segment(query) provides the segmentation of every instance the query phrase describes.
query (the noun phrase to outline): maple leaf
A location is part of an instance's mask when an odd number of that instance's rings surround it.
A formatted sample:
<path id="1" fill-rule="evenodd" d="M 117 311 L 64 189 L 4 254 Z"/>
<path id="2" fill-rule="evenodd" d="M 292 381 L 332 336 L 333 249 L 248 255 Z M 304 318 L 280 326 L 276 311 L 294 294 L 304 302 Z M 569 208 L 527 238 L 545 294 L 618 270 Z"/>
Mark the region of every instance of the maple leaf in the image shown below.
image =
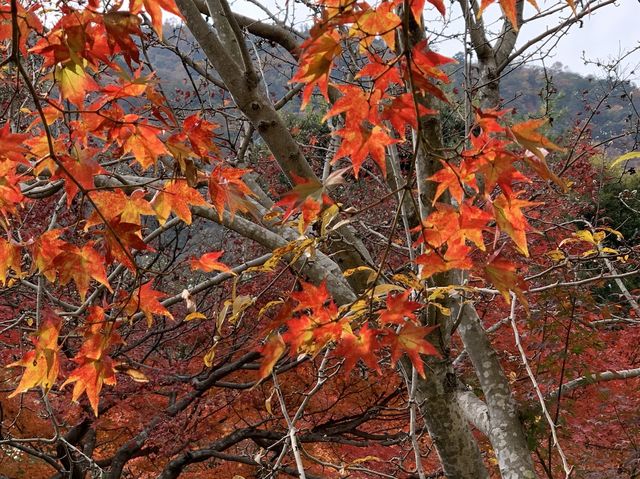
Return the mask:
<path id="1" fill-rule="evenodd" d="M 491 214 L 475 206 L 469 201 L 460 205 L 459 226 L 458 234 L 462 241 L 468 240 L 474 243 L 480 250 L 484 251 L 485 247 L 483 237 L 483 233 L 487 228 L 489 221 L 493 218 Z"/>
<path id="2" fill-rule="evenodd" d="M 82 393 L 86 393 L 92 408 L 96 416 L 98 415 L 99 394 L 104 384 L 111 385 L 116 385 L 115 371 L 112 360 L 107 356 L 98 361 L 89 360 L 81 362 L 79 366 L 73 370 L 71 374 L 61 387 L 65 387 L 68 384 L 75 383 L 72 394 L 72 400 L 76 402 Z"/>
<path id="3" fill-rule="evenodd" d="M 424 364 L 419 354 L 441 356 L 433 345 L 424 339 L 433 330 L 438 326 L 418 326 L 410 322 L 405 324 L 401 330 L 397 333 L 389 333 L 385 339 L 385 343 L 389 345 L 391 349 L 391 362 L 393 367 L 403 354 L 407 354 L 413 365 L 421 377 L 425 378 Z"/>
<path id="4" fill-rule="evenodd" d="M 314 332 L 318 324 L 307 315 L 289 319 L 286 324 L 287 330 L 282 337 L 283 341 L 290 346 L 290 355 L 294 356 L 300 353 L 311 354 L 318 350 L 321 346 L 314 342 Z"/>
<path id="5" fill-rule="evenodd" d="M 252 170 L 227 167 L 217 166 L 211 173 L 208 184 L 211 200 L 218 213 L 220 219 L 222 220 L 224 212 L 225 206 L 228 206 L 232 219 L 236 211 L 247 212 L 251 211 L 252 207 L 245 197 L 250 196 L 254 196 L 254 194 L 241 178 Z"/>
<path id="6" fill-rule="evenodd" d="M 43 26 L 37 13 L 40 5 L 32 5 L 26 10 L 20 1 L 15 3 L 16 13 L 16 20 L 18 32 L 18 46 L 24 58 L 28 56 L 28 43 L 31 31 L 35 31 L 39 32 L 43 30 Z M 0 13 L 0 41 L 12 40 L 13 30 L 13 21 L 11 17 L 11 11 L 4 7 Z"/>
<path id="7" fill-rule="evenodd" d="M 182 179 L 175 179 L 167 182 L 159 193 L 152 199 L 151 204 L 161 225 L 165 224 L 172 210 L 175 215 L 187 224 L 191 224 L 192 220 L 190 205 L 197 206 L 208 206 L 207 202 L 198 191 L 188 185 L 187 181 Z"/>
<path id="8" fill-rule="evenodd" d="M 162 10 L 172 14 L 180 18 L 182 18 L 181 12 L 177 7 L 174 0 L 129 0 L 129 10 L 134 14 L 139 14 L 143 6 L 151 18 L 153 29 L 160 38 L 164 37 L 162 29 L 163 24 L 162 15 Z"/>
<path id="9" fill-rule="evenodd" d="M 421 266 L 420 273 L 422 279 L 427 278 L 437 273 L 441 273 L 455 269 L 470 269 L 474 266 L 470 256 L 472 249 L 461 243 L 454 243 L 449 245 L 444 255 L 435 251 L 431 251 L 420 255 L 416 258 L 415 262 Z"/>
<path id="10" fill-rule="evenodd" d="M 334 317 L 337 313 L 337 308 L 328 291 L 326 281 L 322 281 L 320 285 L 316 286 L 311 283 L 300 281 L 301 291 L 296 291 L 291 294 L 291 298 L 299 304 L 292 310 L 295 312 L 302 311 L 306 309 L 310 310 L 314 314 L 320 316 L 325 316 Z"/>
<path id="11" fill-rule="evenodd" d="M 414 73 L 412 77 L 413 81 L 415 87 L 433 95 L 445 102 L 449 102 L 441 89 L 434 85 L 433 80 L 437 80 L 443 83 L 449 83 L 450 80 L 448 76 L 440 67 L 445 64 L 456 63 L 454 59 L 441 55 L 429 48 L 427 40 L 425 39 L 416 44 L 411 51 L 411 69 Z"/>
<path id="12" fill-rule="evenodd" d="M 511 24 L 516 31 L 518 30 L 517 11 L 516 0 L 498 0 L 504 14 Z M 495 2 L 497 0 L 482 0 L 480 8 L 477 13 L 477 17 L 480 18 L 486 8 L 487 7 Z M 539 10 L 536 0 L 528 0 L 528 2 L 538 10 Z M 574 0 L 567 0 L 570 5 Z"/>
<path id="13" fill-rule="evenodd" d="M 0 237 L 0 281 L 4 287 L 7 281 L 9 270 L 13 270 L 14 273 L 19 276 L 22 273 L 21 268 L 22 256 L 20 247 Z"/>
<path id="14" fill-rule="evenodd" d="M 91 279 L 95 280 L 102 284 L 110 291 L 112 290 L 107 278 L 105 268 L 105 259 L 93 247 L 92 243 L 88 243 L 81 248 L 67 243 L 61 246 L 62 252 L 55 257 L 53 261 L 53 266 L 58 273 L 60 284 L 65 285 L 73 280 L 80 295 L 82 300 L 84 301 Z"/>
<path id="15" fill-rule="evenodd" d="M 415 0 L 412 3 L 412 11 L 416 20 L 416 22 L 420 23 L 420 17 L 422 13 L 422 9 L 424 4 L 424 0 L 421 1 Z M 427 0 L 430 4 L 434 6 L 443 17 L 446 15 L 446 9 L 443 0 Z"/>
<path id="16" fill-rule="evenodd" d="M 386 146 L 400 142 L 393 138 L 380 126 L 375 126 L 371 129 L 360 125 L 358 128 L 352 129 L 344 128 L 335 133 L 343 138 L 339 149 L 337 150 L 333 159 L 334 162 L 343 157 L 350 157 L 353 165 L 354 175 L 357 178 L 361 166 L 365 159 L 370 156 L 376 163 L 379 167 L 383 175 L 386 175 Z"/>
<path id="17" fill-rule="evenodd" d="M 119 217 L 122 222 L 141 225 L 141 216 L 155 216 L 155 211 L 151 205 L 145 198 L 145 191 L 142 189 L 138 189 L 132 192 L 131 195 L 126 195 L 121 189 L 111 191 L 93 191 L 89 194 L 94 206 L 98 208 L 102 216 L 99 215 L 94 211 L 85 223 L 85 230 L 97 224 L 103 223 L 102 217 L 109 221 Z"/>
<path id="18" fill-rule="evenodd" d="M 76 402 L 82 393 L 86 393 L 95 415 L 98 415 L 99 394 L 104 384 L 116 385 L 115 371 L 112 359 L 105 353 L 111 346 L 124 342 L 116 331 L 115 324 L 111 321 L 106 321 L 102 307 L 94 306 L 89 309 L 89 315 L 82 345 L 73 360 L 78 366 L 61 386 L 62 389 L 68 384 L 75 383 L 71 399 Z"/>
<path id="19" fill-rule="evenodd" d="M 214 131 L 220 126 L 218 124 L 212 123 L 200 117 L 199 114 L 188 116 L 183 122 L 183 130 L 188 138 L 194 153 L 204 160 L 211 154 L 218 151 L 218 147 L 214 142 L 215 135 Z"/>
<path id="20" fill-rule="evenodd" d="M 39 386 L 43 388 L 45 393 L 52 387 L 58 377 L 60 365 L 58 339 L 61 327 L 61 321 L 59 317 L 55 316 L 49 316 L 44 319 L 37 332 L 33 335 L 32 340 L 35 349 L 26 353 L 21 360 L 7 365 L 7 367 L 21 367 L 25 368 L 20 382 L 17 387 L 8 397 L 12 397 L 16 395 L 27 391 L 32 388 Z"/>
<path id="21" fill-rule="evenodd" d="M 108 102 L 127 97 L 139 97 L 146 91 L 148 82 L 152 75 L 145 77 L 141 76 L 141 69 L 137 69 L 134 73 L 133 77 L 124 72 L 119 74 L 119 79 L 118 83 L 112 83 L 105 86 L 100 90 L 103 95 L 102 99 L 92 103 L 91 107 L 96 109 L 102 106 Z"/>
<path id="22" fill-rule="evenodd" d="M 26 200 L 21 191 L 19 183 L 20 179 L 16 173 L 15 164 L 10 161 L 0 161 L 0 212 L 4 215 L 11 213 L 16 214 L 18 205 L 24 204 L 25 200 Z"/>
<path id="23" fill-rule="evenodd" d="M 419 115 L 416 115 L 416 103 L 412 94 L 408 92 L 394 98 L 391 103 L 385 106 L 381 115 L 381 120 L 389 121 L 401 139 L 405 140 L 407 127 L 418 129 L 418 119 L 428 114 L 436 114 L 437 111 L 427 108 L 419 102 L 417 105 Z"/>
<path id="24" fill-rule="evenodd" d="M 472 242 L 480 249 L 484 251 L 483 231 L 487 230 L 488 223 L 493 219 L 492 215 L 474 206 L 470 200 L 461 204 L 459 210 L 448 204 L 437 203 L 436 207 L 422 223 L 410 231 L 420 234 L 413 245 L 418 246 L 424 242 L 432 249 L 438 248 L 446 243 L 454 247 L 458 244 L 463 246 L 467 240 Z"/>
<path id="25" fill-rule="evenodd" d="M 339 344 L 335 352 L 337 356 L 341 356 L 345 358 L 344 366 L 344 373 L 348 374 L 359 360 L 363 361 L 365 365 L 381 374 L 381 369 L 376 356 L 375 351 L 381 347 L 379 340 L 377 339 L 378 331 L 370 328 L 367 322 L 360 329 L 356 335 L 349 329 L 342 334 Z"/>
<path id="26" fill-rule="evenodd" d="M 190 264 L 192 270 L 198 269 L 207 272 L 217 271 L 226 272 L 231 272 L 231 270 L 228 266 L 221 262 L 216 261 L 223 255 L 224 251 L 215 252 L 210 252 L 203 255 L 197 259 L 191 259 Z"/>
<path id="27" fill-rule="evenodd" d="M 417 318 L 414 312 L 423 306 L 419 303 L 408 299 L 412 291 L 408 290 L 403 293 L 395 295 L 388 295 L 386 301 L 386 308 L 380 313 L 379 320 L 382 325 L 391 324 L 402 325 L 406 323 L 405 319 L 416 321 Z"/>
<path id="28" fill-rule="evenodd" d="M 273 206 L 286 208 L 281 219 L 284 223 L 292 214 L 298 210 L 302 212 L 303 222 L 302 230 L 305 231 L 309 224 L 317 218 L 322 208 L 322 204 L 331 204 L 332 202 L 324 193 L 324 188 L 321 182 L 311 179 L 301 178 L 292 172 L 292 177 L 296 185 L 293 189 L 283 194 L 280 200 Z"/>
<path id="29" fill-rule="evenodd" d="M 292 356 L 299 354 L 308 354 L 312 355 L 322 350 L 329 342 L 339 340 L 343 333 L 345 328 L 345 323 L 332 319 L 332 315 L 326 314 L 316 314 L 312 316 L 306 315 L 297 318 L 293 318 L 287 321 L 287 331 L 282 335 L 283 339 L 290 347 Z"/>
<path id="30" fill-rule="evenodd" d="M 105 260 L 108 265 L 114 260 L 116 260 L 132 271 L 136 272 L 136 267 L 131 250 L 134 249 L 141 251 L 148 250 L 152 250 L 142 239 L 140 235 L 141 228 L 139 224 L 123 222 L 121 216 L 116 217 L 108 221 L 103 230 L 96 231 L 95 233 L 104 237 L 103 243 L 106 250 Z"/>
<path id="31" fill-rule="evenodd" d="M 51 282 L 55 281 L 56 273 L 53 262 L 56 257 L 63 252 L 63 246 L 67 243 L 59 239 L 62 229 L 52 229 L 38 236 L 31 247 L 34 267 Z"/>
<path id="32" fill-rule="evenodd" d="M 463 162 L 459 168 L 453 165 L 441 160 L 443 167 L 428 179 L 438 184 L 433 200 L 432 204 L 435 204 L 438 198 L 448 189 L 452 197 L 456 200 L 458 204 L 462 203 L 465 194 L 463 186 L 465 185 L 477 191 L 477 186 L 475 178 L 475 174 L 472 169 L 468 167 L 467 163 Z"/>
<path id="33" fill-rule="evenodd" d="M 70 60 L 63 65 L 57 66 L 54 72 L 54 77 L 59 85 L 62 98 L 67 100 L 79 107 L 83 106 L 87 91 L 98 90 L 98 85 L 93 79 L 85 70 L 83 66 Z"/>
<path id="34" fill-rule="evenodd" d="M 499 185 L 503 192 L 508 196 L 513 196 L 513 184 L 517 182 L 531 182 L 528 178 L 514 168 L 514 163 L 517 159 L 510 152 L 485 148 L 477 167 L 478 171 L 483 177 L 485 182 L 485 194 L 492 191 L 496 185 Z"/>
<path id="35" fill-rule="evenodd" d="M 159 300 L 165 298 L 166 294 L 160 291 L 153 289 L 151 281 L 136 289 L 126 300 L 123 307 L 124 312 L 130 317 L 139 311 L 144 312 L 148 327 L 152 327 L 154 315 L 163 316 L 173 319 L 172 314 L 161 304 Z"/>
<path id="36" fill-rule="evenodd" d="M 377 124 L 377 106 L 380 100 L 381 93 L 378 89 L 371 93 L 358 86 L 350 85 L 342 85 L 335 87 L 343 94 L 340 98 L 334 102 L 332 107 L 323 118 L 323 121 L 334 116 L 344 113 L 345 117 L 345 130 L 358 129 L 362 123 L 366 121 L 372 124 Z"/>
<path id="37" fill-rule="evenodd" d="M 509 305 L 511 302 L 511 297 L 510 292 L 513 292 L 528 312 L 528 302 L 524 293 L 528 288 L 523 278 L 517 274 L 517 265 L 503 257 L 498 255 L 491 260 L 485 267 L 484 270 L 488 278 L 500 292 Z"/>
<path id="38" fill-rule="evenodd" d="M 517 249 L 525 256 L 529 256 L 526 236 L 526 232 L 530 227 L 522 212 L 522 208 L 538 205 L 541 203 L 535 202 L 531 202 L 517 198 L 518 195 L 523 192 L 518 192 L 512 197 L 508 197 L 502 194 L 493 201 L 494 213 L 498 227 L 510 236 L 516 245 Z"/>
<path id="39" fill-rule="evenodd" d="M 303 51 L 300 57 L 299 64 L 299 68 L 295 76 L 291 79 L 290 83 L 298 82 L 306 84 L 303 93 L 303 99 L 301 107 L 303 109 L 307 106 L 314 88 L 317 85 L 324 96 L 328 99 L 328 80 L 334 59 L 340 54 L 342 50 L 339 33 L 335 30 L 326 31 L 314 27 L 311 32 L 311 36 L 301 46 Z"/>
<path id="40" fill-rule="evenodd" d="M 125 124 L 114 130 L 113 134 L 117 134 L 117 140 L 121 143 L 124 153 L 131 153 L 134 157 L 144 170 L 155 164 L 159 156 L 169 153 L 165 145 L 158 137 L 159 129 L 145 123 L 138 123 L 136 124 Z M 128 114 L 123 121 L 134 121 L 135 114 L 130 119 Z"/>
<path id="41" fill-rule="evenodd" d="M 78 193 L 81 189 L 90 190 L 94 188 L 94 177 L 107 172 L 93 158 L 96 152 L 92 149 L 81 149 L 77 148 L 73 151 L 76 153 L 76 157 L 65 155 L 59 158 L 60 164 L 53 178 L 61 178 L 65 180 L 64 187 L 67 194 L 67 206 L 69 207 Z"/>
<path id="42" fill-rule="evenodd" d="M 536 120 L 529 120 L 512 126 L 510 130 L 518 143 L 531 152 L 534 155 L 525 155 L 523 159 L 528 164 L 543 178 L 550 180 L 554 182 L 566 190 L 566 184 L 550 170 L 546 162 L 546 150 L 550 150 L 563 151 L 563 149 L 553 143 L 537 130 L 548 122 L 546 118 Z"/>
<path id="43" fill-rule="evenodd" d="M 142 39 L 142 33 L 140 28 L 141 20 L 138 16 L 129 12 L 121 11 L 111 11 L 103 14 L 103 20 L 107 34 L 107 41 L 112 53 L 116 53 L 116 45 L 129 65 L 131 67 L 131 59 L 139 64 L 139 49 L 132 37 L 134 34 Z"/>
<path id="44" fill-rule="evenodd" d="M 395 41 L 396 29 L 400 26 L 401 20 L 393 11 L 396 5 L 392 2 L 384 2 L 374 9 L 372 8 L 363 10 L 351 27 L 350 36 L 365 37 L 361 42 L 361 49 L 364 50 L 373 43 L 374 38 L 378 36 L 385 41 L 391 50 L 395 50 Z"/>
<path id="45" fill-rule="evenodd" d="M 1 129 L 0 127 L 0 159 L 7 159 L 13 162 L 29 164 L 28 163 L 25 156 L 29 150 L 25 147 L 24 142 L 29 139 L 29 135 L 20 133 L 11 133 L 11 122 L 7 121 Z"/>
<path id="46" fill-rule="evenodd" d="M 271 334 L 271 335 L 260 351 L 263 358 L 260 367 L 258 374 L 258 379 L 259 381 L 269 376 L 278 361 L 282 356 L 287 348 L 282 337 L 279 333 Z"/>
<path id="47" fill-rule="evenodd" d="M 377 55 L 367 52 L 368 61 L 355 76 L 355 79 L 360 79 L 366 77 L 371 78 L 374 83 L 375 90 L 382 92 L 386 91 L 392 84 L 399 85 L 404 84 L 397 66 L 389 64 Z M 399 97 L 402 97 L 406 94 L 404 94 Z M 342 88 L 343 86 L 338 87 Z"/>

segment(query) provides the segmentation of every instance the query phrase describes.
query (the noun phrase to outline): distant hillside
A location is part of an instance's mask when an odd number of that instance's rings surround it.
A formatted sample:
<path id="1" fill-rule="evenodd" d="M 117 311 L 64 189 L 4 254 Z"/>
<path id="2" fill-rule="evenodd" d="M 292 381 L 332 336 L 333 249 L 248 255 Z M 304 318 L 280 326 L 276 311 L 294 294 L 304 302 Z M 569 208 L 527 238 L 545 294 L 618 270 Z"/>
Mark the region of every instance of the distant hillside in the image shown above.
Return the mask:
<path id="1" fill-rule="evenodd" d="M 558 137 L 576 129 L 580 130 L 587 124 L 586 132 L 597 142 L 606 142 L 613 138 L 611 156 L 622 150 L 636 149 L 640 139 L 640 135 L 636 133 L 624 135 L 628 132 L 637 132 L 640 119 L 640 91 L 628 81 L 617 82 L 612 79 L 604 79 L 582 75 L 568 71 L 558 62 L 546 69 L 534 66 L 523 66 L 506 73 L 501 82 L 501 94 L 505 106 L 515 108 L 516 115 L 524 117 L 539 117 L 546 116 L 550 119 L 551 137 Z M 149 57 L 165 92 L 184 108 L 198 108 L 197 97 L 183 65 L 171 51 L 158 47 L 148 49 Z M 262 71 L 268 85 L 269 94 L 275 99 L 281 98 L 290 87 L 287 83 L 288 75 L 294 67 L 288 54 L 265 41 L 257 39 L 251 47 L 255 51 L 266 51 L 274 54 L 267 63 L 262 65 Z M 165 36 L 174 45 L 177 41 L 181 49 L 187 48 L 191 60 L 201 62 L 205 59 L 201 52 L 188 50 L 190 43 L 190 32 L 167 25 Z M 451 69 L 452 85 L 462 92 L 463 79 L 461 69 Z M 192 77 L 199 90 L 199 76 L 192 71 Z M 288 111 L 296 111 L 300 103 L 294 101 Z M 206 98 L 212 106 L 216 104 L 215 99 Z"/>

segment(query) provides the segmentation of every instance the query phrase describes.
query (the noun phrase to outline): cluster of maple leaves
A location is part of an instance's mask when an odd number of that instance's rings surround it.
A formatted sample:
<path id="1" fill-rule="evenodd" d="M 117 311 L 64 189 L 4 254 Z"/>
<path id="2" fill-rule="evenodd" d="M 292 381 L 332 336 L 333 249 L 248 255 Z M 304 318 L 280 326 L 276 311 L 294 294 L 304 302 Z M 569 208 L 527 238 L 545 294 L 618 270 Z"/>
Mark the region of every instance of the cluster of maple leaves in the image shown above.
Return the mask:
<path id="1" fill-rule="evenodd" d="M 154 315 L 173 317 L 161 302 L 165 296 L 148 280 L 130 292 L 113 290 L 108 268 L 127 268 L 136 277 L 143 278 L 135 254 L 153 251 L 143 237 L 144 217 L 154 218 L 163 226 L 172 215 L 189 225 L 192 221 L 191 207 L 215 208 L 219 217 L 247 212 L 251 191 L 241 178 L 249 171 L 233 167 L 219 157 L 214 141 L 216 125 L 196 114 L 178 121 L 149 76 L 143 76 L 135 36 L 141 37 L 141 14 L 146 11 L 157 34 L 162 36 L 162 10 L 180 15 L 172 0 L 131 0 L 127 9 L 101 10 L 100 1 L 91 0 L 85 8 L 64 6 L 56 23 L 48 29 L 40 22 L 38 6 L 28 10 L 5 1 L 0 4 L 0 38 L 4 43 L 3 57 L 21 66 L 21 56 L 32 55 L 41 58 L 60 97 L 33 95 L 30 108 L 22 112 L 29 121 L 24 133 L 15 133 L 8 121 L 0 131 L 0 222 L 7 236 L 0 239 L 0 280 L 4 285 L 19 281 L 26 273 L 38 272 L 51 283 L 74 284 L 87 313 L 83 342 L 73 360 L 77 365 L 63 385 L 74 383 L 73 400 L 85 392 L 97 415 L 101 386 L 115 384 L 116 367 L 107 352 L 121 341 L 116 329 L 122 317 L 133 320 L 143 316 L 151 327 Z M 360 360 L 377 371 L 380 351 L 389 350 L 392 364 L 406 353 L 419 373 L 425 374 L 420 354 L 436 354 L 436 350 L 425 338 L 433 328 L 422 325 L 418 311 L 438 298 L 442 290 L 427 296 L 423 287 L 432 275 L 453 270 L 470 270 L 481 264 L 485 279 L 497 287 L 508 301 L 512 290 L 526 303 L 516 264 L 502 255 L 504 244 L 498 232 L 506 232 L 519 252 L 528 256 L 526 233 L 529 227 L 522 210 L 535 204 L 522 199 L 514 184 L 528 180 L 515 166 L 520 162 L 547 179 L 562 185 L 545 164 L 546 151 L 559 148 L 539 133 L 544 121 L 528 121 L 508 127 L 502 111 L 478 111 L 468 147 L 459 155 L 441 155 L 442 168 L 428 180 L 438 184 L 432 211 L 413 232 L 422 253 L 415 260 L 420 275 L 403 284 L 372 285 L 371 293 L 350 304 L 337 306 L 324 285 L 304 284 L 287 298 L 262 351 L 264 359 L 259 378 L 267 377 L 283 353 L 313 355 L 331 343 L 336 354 L 344 357 L 347 372 Z M 404 49 L 407 21 L 420 23 L 425 1 L 383 0 L 376 5 L 342 0 L 321 1 L 322 15 L 302 47 L 299 70 L 291 81 L 304 84 L 303 105 L 308 105 L 316 86 L 326 98 L 331 87 L 341 94 L 325 117 L 341 117 L 340 144 L 333 161 L 348 158 L 355 178 L 369 157 L 385 175 L 387 147 L 407 141 L 407 131 L 421 129 L 421 118 L 437 113 L 423 105 L 424 97 L 448 101 L 437 83 L 449 82 L 441 67 L 453 61 L 431 50 L 426 40 Z M 68 208 L 80 202 L 91 211 L 79 228 L 50 228 L 30 238 L 19 238 L 14 232 L 23 207 L 29 203 L 22 189 L 31 180 L 63 183 Z M 40 386 L 47 392 L 59 377 L 62 320 L 55 317 L 44 318 L 33 338 L 33 349 L 12 365 L 26 369 L 14 394 Z M 276 204 L 274 212 L 284 224 L 301 215 L 300 233 L 306 234 L 311 224 L 320 221 L 324 228 L 341 214 L 340 206 L 331 201 L 328 187 L 300 177 L 299 184 Z M 175 161 L 175 175 L 131 191 L 119 188 L 116 179 L 101 164 L 100 157 L 127 161 L 143 175 L 170 155 Z M 332 68 L 347 42 L 355 43 L 368 57 L 368 62 L 353 75 L 360 85 L 331 81 Z M 297 257 L 317 246 L 318 239 L 307 236 L 280 249 L 260 271 L 269 271 L 288 255 Z M 230 270 L 219 261 L 220 251 L 193 260 L 192 267 L 206 272 Z M 121 102 L 144 97 L 155 121 L 126 111 Z M 390 47 L 384 57 L 369 48 L 377 37 Z M 500 5 L 511 19 L 515 0 L 502 0 Z M 442 0 L 428 1 L 444 14 Z M 135 379 L 145 380 L 138 371 L 124 370 Z M 208 200 L 196 187 L 208 184 Z M 493 233 L 494 241 L 488 249 L 485 239 Z M 445 195 L 453 201 L 437 203 Z M 99 285 L 87 296 L 93 282 Z"/>

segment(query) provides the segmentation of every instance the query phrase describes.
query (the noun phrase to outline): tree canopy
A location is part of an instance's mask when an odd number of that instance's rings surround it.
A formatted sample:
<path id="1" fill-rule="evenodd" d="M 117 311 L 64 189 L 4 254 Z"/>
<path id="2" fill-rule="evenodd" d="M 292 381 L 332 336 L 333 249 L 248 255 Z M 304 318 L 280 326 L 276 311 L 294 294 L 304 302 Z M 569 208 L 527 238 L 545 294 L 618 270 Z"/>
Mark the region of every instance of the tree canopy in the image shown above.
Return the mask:
<path id="1" fill-rule="evenodd" d="M 428 478 L 635 477 L 640 467 L 637 445 L 640 374 L 637 235 L 629 229 L 638 214 L 635 189 L 606 186 L 616 172 L 626 186 L 639 153 L 630 150 L 605 169 L 604 142 L 634 135 L 625 127 L 609 138 L 591 134 L 588 114 L 563 133 L 551 128 L 552 106 L 537 116 L 512 111 L 501 96 L 501 82 L 524 54 L 614 1 L 561 2 L 539 5 L 533 0 L 381 0 L 373 3 L 339 0 L 303 3 L 314 14 L 311 29 L 297 30 L 288 14 L 273 14 L 262 4 L 267 20 L 248 18 L 225 0 L 32 1 L 2 0 L 0 4 L 0 174 L 0 357 L 2 361 L 0 400 L 0 472 L 10 477 L 106 478 L 137 477 L 385 477 Z M 434 32 L 454 10 L 463 16 L 466 53 L 455 61 L 432 48 Z M 161 47 L 185 73 L 183 87 L 169 89 L 152 60 Z M 518 43 L 521 27 L 552 15 L 559 23 L 531 41 Z M 484 24 L 485 9 L 501 10 L 497 34 Z M 443 20 L 425 21 L 425 9 L 438 12 Z M 169 16 L 176 20 L 173 33 L 163 25 Z M 611 91 L 630 86 L 622 80 Z"/>

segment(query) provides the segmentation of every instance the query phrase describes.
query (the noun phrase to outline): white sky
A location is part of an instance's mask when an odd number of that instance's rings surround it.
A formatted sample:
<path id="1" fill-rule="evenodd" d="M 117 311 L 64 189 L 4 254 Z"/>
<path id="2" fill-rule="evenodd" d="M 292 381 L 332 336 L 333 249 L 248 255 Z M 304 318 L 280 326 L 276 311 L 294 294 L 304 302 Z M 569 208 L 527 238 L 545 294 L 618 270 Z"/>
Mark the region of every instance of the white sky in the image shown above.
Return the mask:
<path id="1" fill-rule="evenodd" d="M 636 0 L 618 0 L 615 4 L 606 6 L 583 19 L 582 28 L 575 25 L 561 38 L 553 49 L 553 56 L 545 59 L 545 64 L 550 65 L 557 61 L 572 71 L 581 73 L 601 75 L 603 70 L 594 65 L 586 65 L 583 59 L 608 62 L 635 48 L 640 46 L 640 30 L 638 26 L 640 15 L 640 2 Z M 236 0 L 232 2 L 233 10 L 258 19 L 268 19 L 267 15 L 254 4 L 259 2 L 280 18 L 295 18 L 298 23 L 309 22 L 309 10 L 292 0 Z M 522 44 L 549 28 L 558 24 L 561 19 L 557 14 L 524 26 L 520 34 L 518 44 Z M 634 52 L 621 63 L 619 69 L 622 76 L 636 82 L 640 81 L 640 66 L 637 73 L 632 73 L 640 63 L 640 52 Z M 450 17 L 451 23 L 445 32 L 462 31 L 459 6 L 450 1 L 445 1 Z M 450 40 L 439 43 L 438 49 L 444 54 L 451 55 L 463 50 L 460 40 Z M 442 30 L 443 20 L 433 9 L 427 9 L 426 18 L 434 20 L 428 23 L 428 29 L 436 32 Z M 489 7 L 485 15 L 485 22 L 490 25 L 501 12 L 496 4 Z M 538 4 L 543 8 L 556 4 L 556 0 L 538 0 Z M 534 13 L 530 7 L 525 13 L 525 17 Z M 536 57 L 540 52 L 535 50 L 530 52 Z M 580 0 L 576 0 L 576 4 L 581 4 Z M 549 51 L 548 47 L 542 51 Z"/>

